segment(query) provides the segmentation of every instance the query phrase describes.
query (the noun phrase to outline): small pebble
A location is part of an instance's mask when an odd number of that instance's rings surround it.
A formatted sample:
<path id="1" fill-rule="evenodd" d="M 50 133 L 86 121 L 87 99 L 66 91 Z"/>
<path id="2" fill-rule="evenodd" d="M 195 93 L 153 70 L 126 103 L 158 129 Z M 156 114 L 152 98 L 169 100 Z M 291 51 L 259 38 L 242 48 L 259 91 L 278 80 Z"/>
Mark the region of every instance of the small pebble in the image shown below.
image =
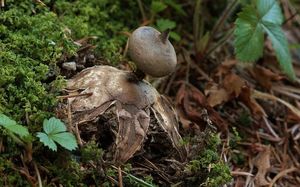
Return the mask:
<path id="1" fill-rule="evenodd" d="M 74 62 L 66 62 L 62 64 L 62 68 L 67 69 L 65 70 L 76 71 L 76 63 Z"/>

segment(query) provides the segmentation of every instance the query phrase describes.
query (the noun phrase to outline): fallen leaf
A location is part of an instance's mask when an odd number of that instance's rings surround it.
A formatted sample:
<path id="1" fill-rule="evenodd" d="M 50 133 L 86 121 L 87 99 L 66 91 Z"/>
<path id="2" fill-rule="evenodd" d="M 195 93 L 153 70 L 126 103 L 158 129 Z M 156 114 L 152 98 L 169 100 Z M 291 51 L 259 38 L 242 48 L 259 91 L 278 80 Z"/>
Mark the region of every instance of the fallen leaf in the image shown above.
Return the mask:
<path id="1" fill-rule="evenodd" d="M 257 103 L 252 94 L 254 94 L 249 86 L 244 86 L 242 89 L 241 93 L 238 98 L 238 99 L 246 105 L 250 110 L 253 115 L 258 118 L 267 117 L 267 115 L 263 108 Z"/>
<path id="2" fill-rule="evenodd" d="M 232 68 L 236 65 L 237 61 L 234 59 L 228 59 L 226 60 L 220 65 L 218 67 L 215 74 L 214 75 L 218 77 L 221 77 L 229 73 Z"/>
<path id="3" fill-rule="evenodd" d="M 258 65 L 255 66 L 254 65 L 252 69 L 249 69 L 249 71 L 252 76 L 257 82 L 259 84 L 264 88 L 268 89 L 269 91 L 272 87 L 273 81 L 278 81 L 284 79 L 284 76 L 282 76 L 278 74 L 275 73 L 269 69 L 266 68 Z"/>
<path id="4" fill-rule="evenodd" d="M 264 186 L 269 184 L 269 183 L 266 179 L 266 174 L 267 174 L 270 167 L 271 167 L 270 162 L 270 155 L 271 151 L 270 150 L 270 146 L 264 146 L 264 150 L 257 155 L 254 159 L 254 165 L 257 167 L 258 171 L 255 177 L 255 181 L 257 186 Z"/>
<path id="5" fill-rule="evenodd" d="M 213 83 L 209 84 L 208 83 L 205 89 L 205 95 L 208 96 L 207 99 L 208 105 L 212 107 L 216 106 L 225 102 L 229 100 L 229 95 L 227 91 L 223 88 L 219 88 L 217 84 Z"/>
<path id="6" fill-rule="evenodd" d="M 224 79 L 223 84 L 224 87 L 230 95 L 234 95 L 232 96 L 237 97 L 240 95 L 242 88 L 245 84 L 245 81 L 237 75 L 233 73 L 229 73 L 231 74 L 226 75 Z"/>
<path id="7" fill-rule="evenodd" d="M 227 73 L 219 85 L 215 83 L 209 82 L 206 86 L 205 90 L 205 94 L 208 98 L 207 99 L 208 104 L 212 107 L 219 105 L 237 97 L 240 95 L 242 88 L 245 84 L 245 81 L 237 75 L 233 73 Z"/>
<path id="8" fill-rule="evenodd" d="M 183 83 L 180 87 L 176 97 L 177 108 L 183 113 L 185 118 L 200 126 L 201 129 L 203 129 L 211 122 L 218 127 L 218 129 L 225 133 L 226 129 L 227 131 L 228 125 L 227 121 L 222 118 L 208 103 L 203 93 L 192 85 Z M 209 116 L 204 115 L 207 113 L 208 115 Z"/>

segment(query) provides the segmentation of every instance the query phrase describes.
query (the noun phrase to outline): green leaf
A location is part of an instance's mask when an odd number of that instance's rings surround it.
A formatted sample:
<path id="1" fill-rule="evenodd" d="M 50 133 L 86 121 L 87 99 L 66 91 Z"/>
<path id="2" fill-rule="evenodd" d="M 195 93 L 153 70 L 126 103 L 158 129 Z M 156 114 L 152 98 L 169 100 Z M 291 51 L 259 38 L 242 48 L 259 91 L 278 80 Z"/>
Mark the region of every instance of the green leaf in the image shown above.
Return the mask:
<path id="1" fill-rule="evenodd" d="M 256 16 L 256 11 L 254 7 L 252 6 L 246 6 L 244 10 L 239 14 L 239 18 L 235 21 L 236 26 L 234 34 L 235 34 L 235 50 L 237 58 L 242 61 L 251 62 L 256 60 L 263 55 L 263 44 L 264 36 L 262 26 L 257 22 L 259 21 L 257 17 Z"/>
<path id="2" fill-rule="evenodd" d="M 236 24 L 235 33 L 234 31 L 235 38 L 234 45 L 237 58 L 242 61 L 251 62 L 255 61 L 263 55 L 264 33 L 268 33 L 267 34 L 271 41 L 278 60 L 281 68 L 291 79 L 295 79 L 295 74 L 293 68 L 287 40 L 281 28 L 281 25 L 283 21 L 283 16 L 281 12 L 280 6 L 276 0 L 256 0 L 256 5 L 249 5 L 244 8 L 241 13 L 238 14 L 238 18 L 235 23 Z"/>
<path id="3" fill-rule="evenodd" d="M 164 0 L 165 3 L 171 7 L 179 14 L 185 16 L 187 16 L 186 12 L 184 11 L 181 5 L 177 3 L 173 0 Z"/>
<path id="4" fill-rule="evenodd" d="M 56 151 L 57 151 L 57 147 L 54 141 L 50 138 L 49 137 L 47 134 L 40 132 L 38 132 L 37 134 L 38 135 L 36 136 L 40 138 L 40 142 L 41 142 L 46 146 L 50 148 L 51 150 Z"/>
<path id="5" fill-rule="evenodd" d="M 295 74 L 293 69 L 292 62 L 287 40 L 281 28 L 271 23 L 265 23 L 264 26 L 264 28 L 267 33 L 269 37 L 272 42 L 272 45 L 275 52 L 281 68 L 291 79 L 296 79 Z"/>
<path id="6" fill-rule="evenodd" d="M 66 131 L 66 128 L 63 122 L 60 120 L 54 117 L 51 117 L 49 120 L 45 119 L 43 123 L 43 130 L 48 134 L 55 134 L 57 133 Z"/>
<path id="7" fill-rule="evenodd" d="M 30 135 L 28 129 L 25 127 L 16 123 L 17 122 L 11 119 L 5 115 L 4 114 L 0 114 L 0 125 L 7 129 L 7 130 L 20 136 L 21 137 L 26 137 Z"/>
<path id="8" fill-rule="evenodd" d="M 77 148 L 77 143 L 74 135 L 68 132 L 66 132 L 66 127 L 62 121 L 54 117 L 53 117 L 48 120 L 44 120 L 43 127 L 45 133 L 39 132 L 36 137 L 39 137 L 41 142 L 46 146 L 47 146 L 52 150 L 57 152 L 57 148 L 56 143 L 60 144 L 63 147 L 68 150 L 73 150 Z"/>
<path id="9" fill-rule="evenodd" d="M 181 38 L 179 34 L 175 32 L 171 31 L 170 34 L 170 38 L 171 38 L 176 41 L 180 41 Z"/>
<path id="10" fill-rule="evenodd" d="M 74 135 L 68 132 L 62 132 L 64 133 L 60 133 L 51 135 L 51 138 L 56 142 L 66 149 L 72 151 L 70 150 L 75 150 L 77 147 L 77 143 Z"/>
<path id="11" fill-rule="evenodd" d="M 277 0 L 257 0 L 256 2 L 256 6 L 260 16 L 263 22 L 267 22 L 272 23 L 279 25 L 281 25 L 283 21 L 283 17 L 279 4 L 275 1 Z"/>
<path id="12" fill-rule="evenodd" d="M 167 7 L 168 6 L 164 3 L 160 1 L 152 1 L 151 5 L 151 9 L 154 13 L 158 13 L 166 9 Z"/>
<path id="13" fill-rule="evenodd" d="M 167 30 L 168 29 L 174 29 L 176 26 L 176 22 L 172 21 L 168 19 L 159 19 L 158 18 L 157 23 L 158 30 L 163 31 Z"/>

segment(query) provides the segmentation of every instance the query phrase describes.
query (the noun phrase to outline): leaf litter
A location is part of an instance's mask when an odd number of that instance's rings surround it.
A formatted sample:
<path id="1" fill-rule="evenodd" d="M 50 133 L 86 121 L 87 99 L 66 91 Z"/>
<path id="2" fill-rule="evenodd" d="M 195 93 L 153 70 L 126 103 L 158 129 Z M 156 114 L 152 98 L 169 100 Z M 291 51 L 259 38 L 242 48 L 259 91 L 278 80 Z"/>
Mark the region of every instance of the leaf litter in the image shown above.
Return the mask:
<path id="1" fill-rule="evenodd" d="M 79 135 L 83 136 L 84 142 L 90 140 L 83 130 L 87 128 L 92 135 L 99 127 L 108 128 L 113 138 L 109 144 L 105 159 L 110 159 L 116 163 L 123 163 L 128 160 L 137 158 L 142 161 L 135 165 L 136 169 L 140 167 L 155 171 L 159 177 L 170 184 L 173 178 L 166 170 L 183 167 L 178 162 L 187 158 L 193 152 L 181 145 L 182 136 L 188 132 L 199 134 L 209 126 L 216 126 L 221 135 L 222 147 L 220 157 L 229 164 L 233 178 L 229 186 L 297 186 L 300 182 L 299 162 L 300 158 L 300 139 L 299 110 L 300 103 L 299 78 L 292 82 L 278 70 L 275 54 L 267 50 L 262 59 L 254 66 L 245 65 L 232 58 L 226 47 L 231 49 L 233 45 L 229 42 L 219 50 L 216 51 L 202 63 L 198 63 L 194 53 L 189 51 L 180 58 L 180 66 L 174 74 L 161 81 L 157 89 L 164 92 L 175 101 L 175 113 L 170 103 L 166 98 L 151 88 L 149 93 L 145 93 L 147 97 L 141 96 L 139 91 L 132 97 L 118 94 L 119 87 L 109 83 L 107 76 L 89 75 L 94 69 L 86 70 L 69 80 L 68 88 L 77 91 L 74 97 L 68 96 L 72 115 L 72 126 L 78 126 L 80 130 Z M 157 147 L 156 143 L 164 149 L 168 149 L 167 154 L 172 154 L 165 161 L 171 161 L 169 167 L 154 159 L 158 157 L 153 152 Z M 293 49 L 293 59 L 296 77 L 300 75 L 299 60 Z M 286 5 L 285 13 L 294 7 Z M 114 69 L 118 75 L 113 79 L 124 74 Z M 295 16 L 294 22 L 300 21 L 299 16 Z M 179 156 L 178 160 L 171 158 L 175 155 Z M 149 86 L 148 83 L 143 82 L 145 87 Z M 149 143 L 153 139 L 157 142 Z M 139 170 L 142 174 L 144 170 Z M 92 79 L 85 82 L 88 78 Z M 213 56 L 217 57 L 217 61 Z M 129 126 L 125 124 L 133 124 Z"/>

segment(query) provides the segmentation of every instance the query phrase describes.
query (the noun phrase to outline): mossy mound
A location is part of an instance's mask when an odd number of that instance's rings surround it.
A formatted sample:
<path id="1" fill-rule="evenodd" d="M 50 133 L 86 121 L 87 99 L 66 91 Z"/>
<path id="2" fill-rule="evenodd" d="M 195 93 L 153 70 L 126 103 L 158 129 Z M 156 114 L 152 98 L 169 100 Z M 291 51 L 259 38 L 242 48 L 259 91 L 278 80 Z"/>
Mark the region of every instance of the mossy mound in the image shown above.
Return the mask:
<path id="1" fill-rule="evenodd" d="M 29 1 L 7 1 L 4 8 L 0 13 L 0 52 L 0 78 L 0 112 L 12 116 L 18 121 L 23 120 L 24 122 L 27 114 L 27 121 L 34 122 L 41 122 L 49 113 L 56 102 L 55 97 L 62 83 L 56 63 L 63 56 L 71 56 L 75 54 L 78 47 L 73 41 L 88 36 L 95 36 L 98 38 L 92 42 L 97 46 L 95 53 L 104 58 L 112 63 L 117 63 L 120 58 L 120 50 L 124 45 L 126 41 L 126 36 L 121 34 L 122 31 L 128 31 L 127 26 L 136 26 L 138 23 L 133 21 L 137 14 L 138 10 L 135 3 L 130 1 L 90 1 L 86 0 L 82 1 L 45 1 L 46 5 L 40 4 Z M 128 8 L 124 10 L 124 5 L 126 5 Z"/>

